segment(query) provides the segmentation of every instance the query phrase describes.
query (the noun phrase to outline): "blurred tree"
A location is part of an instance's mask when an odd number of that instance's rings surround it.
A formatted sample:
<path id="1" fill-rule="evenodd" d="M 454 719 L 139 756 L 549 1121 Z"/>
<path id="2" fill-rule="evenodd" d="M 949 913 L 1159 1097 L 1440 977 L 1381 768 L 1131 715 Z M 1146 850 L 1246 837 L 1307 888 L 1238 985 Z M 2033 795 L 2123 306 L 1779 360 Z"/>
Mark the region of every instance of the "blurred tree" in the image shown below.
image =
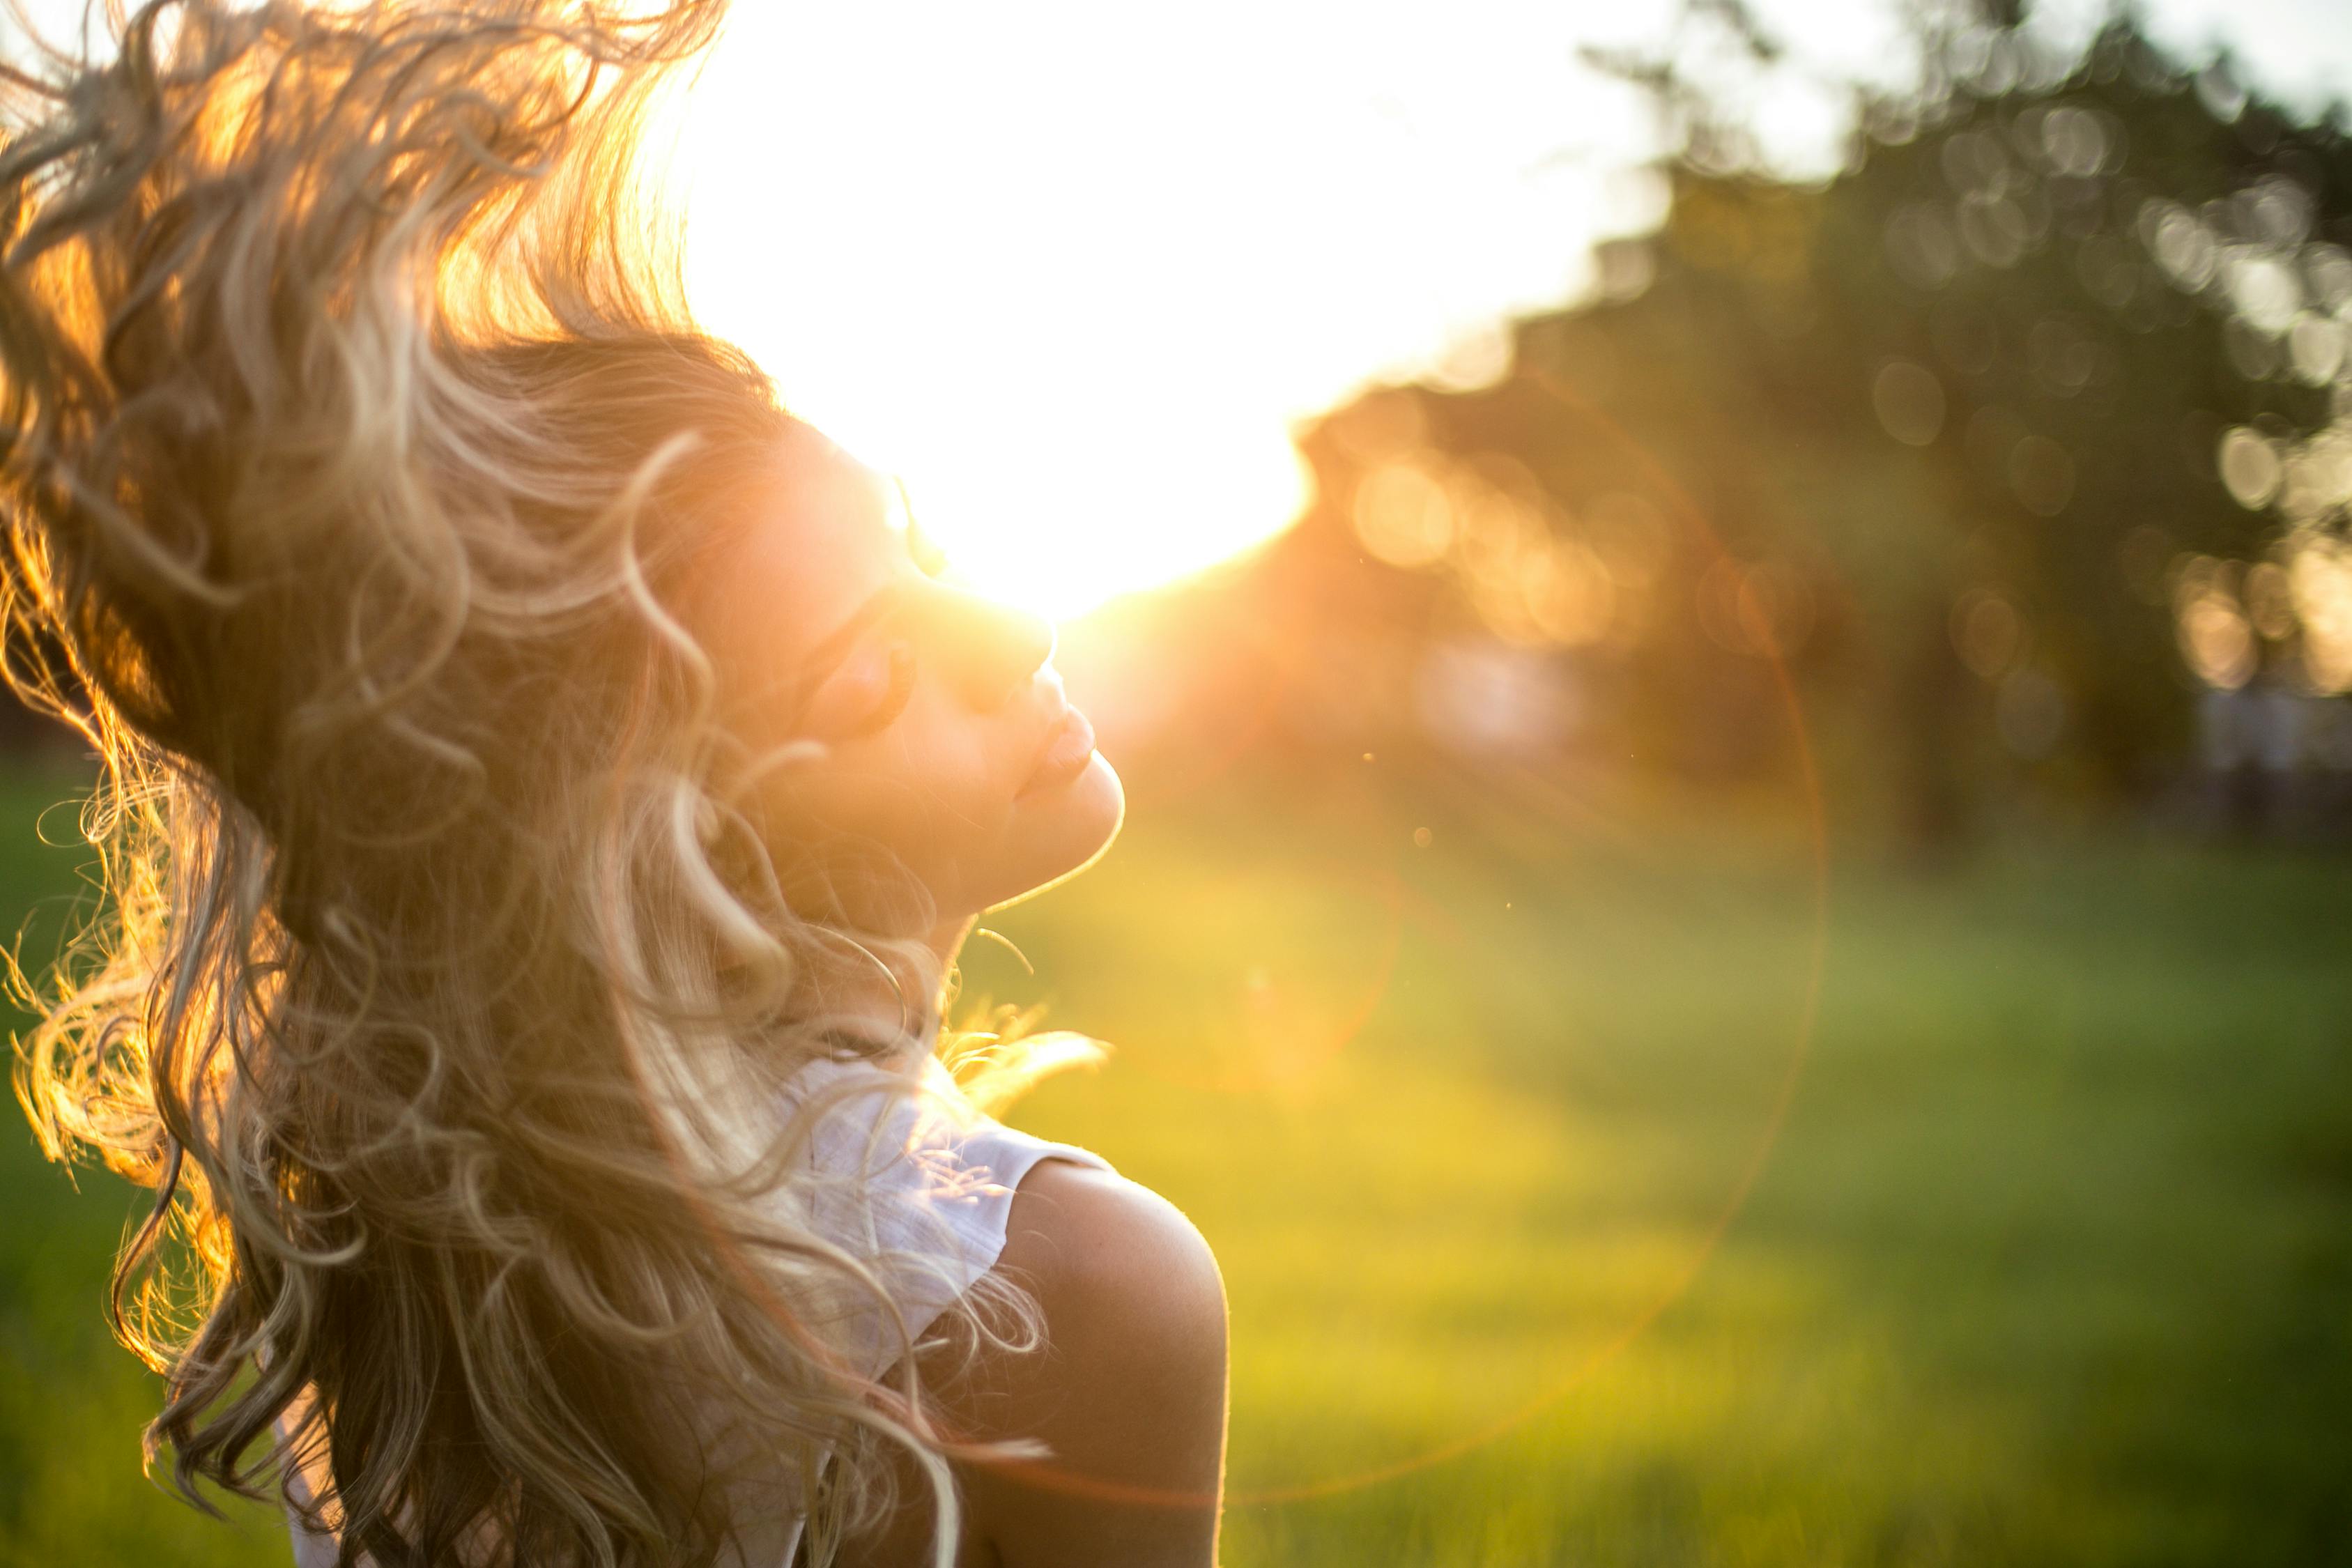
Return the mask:
<path id="1" fill-rule="evenodd" d="M 1787 734 L 1768 712 L 1776 659 L 1798 680 L 1850 802 L 1883 783 L 1885 808 L 1924 848 L 1957 841 L 1990 783 L 2022 773 L 2084 801 L 2144 801 L 2188 756 L 2200 691 L 2263 685 L 2324 695 L 2352 686 L 2352 557 L 2338 542 L 2352 486 L 2352 153 L 2343 110 L 2303 120 L 2252 92 L 2225 57 L 2196 71 L 2160 54 L 2126 12 L 2064 58 L 2010 5 L 1919 19 L 1915 90 L 1842 86 L 1856 126 L 1844 166 L 1824 181 L 1786 177 L 1683 48 L 1601 63 L 1648 87 L 1673 132 L 1668 214 L 1656 234 L 1604 246 L 1593 300 L 1517 324 L 1511 370 L 1486 390 L 1382 389 L 1335 412 L 1305 439 L 1321 500 L 1267 566 L 1295 623 L 1365 652 L 1338 680 L 1401 692 L 1414 663 L 1391 645 L 1473 635 L 1524 648 L 1575 672 L 1588 741 L 1684 773 L 1737 777 L 1771 767 Z M 1733 0 L 1702 0 L 1684 21 L 1762 73 L 1798 68 Z"/>

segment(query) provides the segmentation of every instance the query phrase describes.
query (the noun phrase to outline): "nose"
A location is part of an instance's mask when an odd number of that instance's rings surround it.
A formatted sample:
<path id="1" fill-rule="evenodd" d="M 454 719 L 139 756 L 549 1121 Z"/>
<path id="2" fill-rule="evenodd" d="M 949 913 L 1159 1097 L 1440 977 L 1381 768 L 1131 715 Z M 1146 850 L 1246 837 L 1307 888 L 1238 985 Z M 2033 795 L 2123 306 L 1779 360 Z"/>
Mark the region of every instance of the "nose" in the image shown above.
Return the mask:
<path id="1" fill-rule="evenodd" d="M 1051 659 L 1057 645 L 1054 622 L 1043 616 L 965 590 L 940 585 L 952 599 L 950 614 L 944 617 L 950 625 L 953 675 L 968 702 L 978 711 L 994 711 L 1012 700 Z"/>

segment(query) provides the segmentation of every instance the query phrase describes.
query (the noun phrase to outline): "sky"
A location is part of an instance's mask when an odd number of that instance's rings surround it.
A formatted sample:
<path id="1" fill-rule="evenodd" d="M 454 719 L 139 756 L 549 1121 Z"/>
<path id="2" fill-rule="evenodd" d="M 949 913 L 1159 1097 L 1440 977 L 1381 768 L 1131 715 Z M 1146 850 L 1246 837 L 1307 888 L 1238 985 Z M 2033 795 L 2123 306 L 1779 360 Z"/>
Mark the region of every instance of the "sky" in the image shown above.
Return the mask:
<path id="1" fill-rule="evenodd" d="M 725 40 L 693 90 L 677 160 L 692 227 L 688 283 L 707 325 L 741 342 L 775 375 L 790 405 L 862 457 L 905 478 L 925 526 L 982 587 L 1065 616 L 1217 561 L 1282 528 L 1307 499 L 1291 431 L 1370 382 L 1418 375 L 1472 385 L 1503 370 L 1507 318 L 1571 300 L 1592 287 L 1591 241 L 1652 227 L 1663 215 L 1659 182 L 1627 171 L 1655 148 L 1654 127 L 1629 91 L 1577 66 L 1580 46 L 1638 47 L 1661 36 L 1670 0 L 1202 0 L 1159 7 L 1085 0 L 840 0 L 738 3 Z M 2150 30 L 2191 60 L 2226 42 L 2264 88 L 2303 104 L 2352 90 L 2352 6 L 2340 0 L 2146 0 Z M 1902 57 L 1892 0 L 1753 0 L 1765 24 L 1823 74 L 1876 78 Z M 1769 91 L 1735 79 L 1788 167 L 1827 169 L 1843 131 L 1832 100 L 1793 78 Z M 2038 17 L 2057 35 L 2080 37 L 2096 19 L 2099 0 L 2044 0 Z M 34 0 L 38 15 L 73 16 L 75 0 Z"/>
<path id="2" fill-rule="evenodd" d="M 1588 290 L 1593 239 L 1652 226 L 1662 214 L 1655 182 L 1625 174 L 1655 143 L 1639 100 L 1575 64 L 1580 45 L 1636 46 L 1662 36 L 1664 0 L 1599 5 L 1520 0 L 1202 0 L 1180 8 L 1023 0 L 990 5 L 870 0 L 862 5 L 743 11 L 698 97 L 694 284 L 702 310 L 768 363 L 795 407 L 868 459 L 905 474 L 926 525 L 984 586 L 1059 614 L 1200 567 L 1281 528 L 1307 499 L 1289 432 L 1371 380 L 1431 374 L 1471 384 L 1503 369 L 1502 322 Z M 2352 81 L 2352 6 L 2321 0 L 2155 0 L 2150 28 L 2193 60 L 2227 40 L 2263 81 L 2305 100 Z M 1825 74 L 1877 79 L 1904 51 L 1886 0 L 1757 0 L 1764 23 Z M 1828 96 L 1787 85 L 1758 95 L 1756 111 L 1790 167 L 1828 169 L 1838 158 L 1843 123 Z M 2094 0 L 2050 0 L 2042 22 L 2060 36 L 2084 37 L 2101 13 Z"/>

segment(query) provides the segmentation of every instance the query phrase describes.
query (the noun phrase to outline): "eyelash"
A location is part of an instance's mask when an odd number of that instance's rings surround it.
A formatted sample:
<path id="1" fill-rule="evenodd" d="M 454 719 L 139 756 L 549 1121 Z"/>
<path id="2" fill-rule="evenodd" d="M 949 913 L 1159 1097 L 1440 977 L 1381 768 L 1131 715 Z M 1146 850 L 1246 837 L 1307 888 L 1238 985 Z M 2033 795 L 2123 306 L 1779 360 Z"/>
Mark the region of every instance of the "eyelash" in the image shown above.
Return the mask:
<path id="1" fill-rule="evenodd" d="M 889 678 L 885 695 L 870 716 L 856 727 L 845 738 L 857 738 L 876 732 L 887 727 L 903 711 L 911 696 L 917 671 L 913 654 L 904 644 L 896 644 L 889 649 Z"/>

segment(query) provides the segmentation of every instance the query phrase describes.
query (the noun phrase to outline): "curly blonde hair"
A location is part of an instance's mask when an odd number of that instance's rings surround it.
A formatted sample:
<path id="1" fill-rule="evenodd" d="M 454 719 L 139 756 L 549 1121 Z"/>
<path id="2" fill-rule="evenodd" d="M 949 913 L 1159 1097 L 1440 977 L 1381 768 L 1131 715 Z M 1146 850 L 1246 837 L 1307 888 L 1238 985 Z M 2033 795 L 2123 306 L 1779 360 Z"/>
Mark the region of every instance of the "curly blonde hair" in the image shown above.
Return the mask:
<path id="1" fill-rule="evenodd" d="M 936 1026 L 937 961 L 918 944 L 796 910 L 782 890 L 804 879 L 747 820 L 741 781 L 775 759 L 741 756 L 715 714 L 714 670 L 676 608 L 777 468 L 793 422 L 755 365 L 693 328 L 638 152 L 660 89 L 715 36 L 719 0 L 632 8 L 595 0 L 349 0 L 331 5 L 154 0 L 117 23 L 101 63 L 55 51 L 7 78 L 13 117 L 0 147 L 0 470 L 10 683 L 81 729 L 102 765 L 85 818 L 107 899 L 41 992 L 45 1021 L 19 1044 L 18 1093 L 52 1158 L 93 1154 L 157 1195 L 116 1268 L 117 1325 L 168 1382 L 149 1440 L 184 1492 L 278 1493 L 351 1563 L 703 1563 L 720 1559 L 744 1529 L 719 1453 L 755 1454 L 793 1476 L 814 1559 L 888 1505 L 892 1448 L 913 1452 L 938 1495 L 941 1563 L 956 1531 L 947 1440 L 909 1373 L 885 1384 L 857 1366 L 840 1325 L 889 1303 L 872 1269 L 803 1223 L 805 1115 L 777 1127 L 775 1088 L 843 1037 L 828 1009 L 847 965 L 879 965 L 912 1001 L 907 1029 L 861 1048 L 917 1051 Z"/>

